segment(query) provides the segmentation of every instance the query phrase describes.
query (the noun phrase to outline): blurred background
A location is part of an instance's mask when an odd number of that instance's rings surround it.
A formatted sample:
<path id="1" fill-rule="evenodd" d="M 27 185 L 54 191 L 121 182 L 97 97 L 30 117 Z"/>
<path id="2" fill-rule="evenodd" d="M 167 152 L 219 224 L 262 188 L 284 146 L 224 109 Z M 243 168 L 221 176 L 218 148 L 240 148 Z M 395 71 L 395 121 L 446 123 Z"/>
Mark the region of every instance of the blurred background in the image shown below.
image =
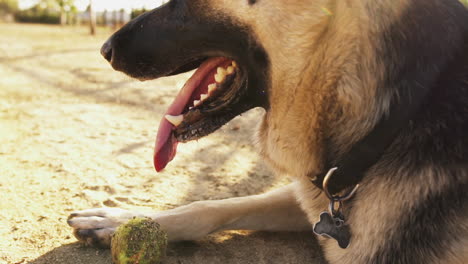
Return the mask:
<path id="1" fill-rule="evenodd" d="M 152 1 L 146 0 L 134 0 L 130 1 L 120 0 L 107 1 L 99 0 L 0 0 L 0 21 L 9 22 L 38 23 L 68 25 L 81 25 L 88 24 L 93 27 L 97 25 L 100 26 L 109 26 L 115 28 L 120 27 L 131 19 L 146 11 L 154 8 L 166 2 L 165 0 L 156 0 Z"/>
<path id="2" fill-rule="evenodd" d="M 100 55 L 100 47 L 109 36 L 132 18 L 165 2 L 156 0 L 0 0 L 0 264 L 52 264 L 98 264 L 112 263 L 108 251 L 86 247 L 77 242 L 66 222 L 69 213 L 78 210 L 104 206 L 143 211 L 169 209 L 198 200 L 217 199 L 257 194 L 285 184 L 287 180 L 281 177 L 276 178 L 259 159 L 251 140 L 263 111 L 255 109 L 234 120 L 212 135 L 195 142 L 179 145 L 178 154 L 164 172 L 156 174 L 152 165 L 153 148 L 159 122 L 170 104 L 191 73 L 145 82 L 136 81 L 113 69 Z M 303 263 L 318 256 L 317 251 L 311 250 L 315 244 L 312 234 L 275 234 L 235 231 L 215 234 L 202 241 L 172 244 L 165 263 Z"/>

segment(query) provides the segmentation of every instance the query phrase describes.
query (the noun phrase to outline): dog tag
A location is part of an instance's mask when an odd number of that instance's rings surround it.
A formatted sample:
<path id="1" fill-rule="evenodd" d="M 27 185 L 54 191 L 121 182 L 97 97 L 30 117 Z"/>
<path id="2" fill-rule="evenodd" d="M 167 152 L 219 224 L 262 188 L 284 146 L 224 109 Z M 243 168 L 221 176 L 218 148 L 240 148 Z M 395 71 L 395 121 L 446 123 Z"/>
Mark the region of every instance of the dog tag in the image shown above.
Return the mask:
<path id="1" fill-rule="evenodd" d="M 320 216 L 320 221 L 314 225 L 313 230 L 315 234 L 335 239 L 338 243 L 341 248 L 345 249 L 349 246 L 350 242 L 351 236 L 349 228 L 345 223 L 344 217 L 341 214 L 336 216 L 332 216 L 329 212 L 323 212 Z"/>

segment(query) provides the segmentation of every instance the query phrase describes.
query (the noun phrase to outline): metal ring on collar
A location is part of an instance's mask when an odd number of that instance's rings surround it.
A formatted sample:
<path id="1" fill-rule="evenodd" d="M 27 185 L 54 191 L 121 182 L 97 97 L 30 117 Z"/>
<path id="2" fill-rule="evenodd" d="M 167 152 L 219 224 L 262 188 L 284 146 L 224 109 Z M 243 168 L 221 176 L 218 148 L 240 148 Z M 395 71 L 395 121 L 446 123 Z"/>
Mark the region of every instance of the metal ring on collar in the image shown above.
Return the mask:
<path id="1" fill-rule="evenodd" d="M 323 189 L 325 193 L 330 200 L 330 201 L 334 203 L 337 202 L 341 202 L 346 201 L 352 198 L 358 189 L 359 188 L 359 184 L 356 185 L 348 194 L 341 196 L 334 196 L 329 192 L 328 188 L 328 184 L 330 180 L 333 175 L 338 169 L 337 167 L 330 169 L 326 175 L 323 182 Z"/>

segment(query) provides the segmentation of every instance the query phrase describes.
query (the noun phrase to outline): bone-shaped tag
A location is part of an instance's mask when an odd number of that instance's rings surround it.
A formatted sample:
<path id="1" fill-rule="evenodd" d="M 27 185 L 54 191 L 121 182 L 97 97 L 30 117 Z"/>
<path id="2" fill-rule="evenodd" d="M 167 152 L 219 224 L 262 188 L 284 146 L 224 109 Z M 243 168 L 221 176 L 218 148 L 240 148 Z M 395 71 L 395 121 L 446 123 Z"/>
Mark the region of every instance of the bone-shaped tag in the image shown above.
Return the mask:
<path id="1" fill-rule="evenodd" d="M 314 225 L 313 230 L 317 235 L 326 236 L 326 237 L 335 239 L 338 243 L 341 248 L 345 249 L 349 246 L 351 237 L 350 233 L 349 228 L 345 223 L 344 218 L 339 216 L 334 217 L 328 212 L 323 212 L 320 216 L 320 221 Z"/>

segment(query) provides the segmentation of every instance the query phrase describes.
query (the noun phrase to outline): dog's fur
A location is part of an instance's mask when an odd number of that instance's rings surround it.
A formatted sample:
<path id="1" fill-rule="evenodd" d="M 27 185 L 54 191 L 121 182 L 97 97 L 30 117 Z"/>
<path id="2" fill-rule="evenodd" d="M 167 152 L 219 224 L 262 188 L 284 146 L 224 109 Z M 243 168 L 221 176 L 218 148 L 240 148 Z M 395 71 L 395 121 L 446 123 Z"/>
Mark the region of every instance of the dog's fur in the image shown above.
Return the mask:
<path id="1" fill-rule="evenodd" d="M 421 86 L 430 87 L 430 93 L 419 112 L 401 132 L 381 160 L 368 171 L 355 197 L 346 204 L 345 212 L 353 237 L 349 249 L 340 249 L 335 240 L 320 239 L 326 259 L 332 263 L 468 263 L 468 15 L 466 9 L 456 0 L 196 0 L 171 0 L 171 8 L 189 7 L 191 15 L 228 27 L 233 25 L 262 49 L 268 65 L 262 73 L 268 93 L 268 108 L 258 133 L 260 153 L 276 170 L 294 178 L 295 182 L 279 190 L 256 196 L 215 201 L 198 202 L 172 210 L 149 215 L 162 225 L 171 240 L 193 240 L 219 230 L 236 229 L 267 230 L 311 230 L 311 225 L 328 206 L 328 200 L 310 181 L 309 176 L 323 171 L 325 158 L 339 157 L 372 130 L 375 124 L 386 115 L 392 102 L 405 89 L 415 89 Z M 116 226 L 139 214 L 118 209 L 94 209 L 74 213 L 68 221 L 80 239 L 107 245 Z M 142 70 L 135 74 L 128 63 L 120 69 L 136 77 L 144 78 Z M 152 13 L 139 19 L 162 24 Z"/>

